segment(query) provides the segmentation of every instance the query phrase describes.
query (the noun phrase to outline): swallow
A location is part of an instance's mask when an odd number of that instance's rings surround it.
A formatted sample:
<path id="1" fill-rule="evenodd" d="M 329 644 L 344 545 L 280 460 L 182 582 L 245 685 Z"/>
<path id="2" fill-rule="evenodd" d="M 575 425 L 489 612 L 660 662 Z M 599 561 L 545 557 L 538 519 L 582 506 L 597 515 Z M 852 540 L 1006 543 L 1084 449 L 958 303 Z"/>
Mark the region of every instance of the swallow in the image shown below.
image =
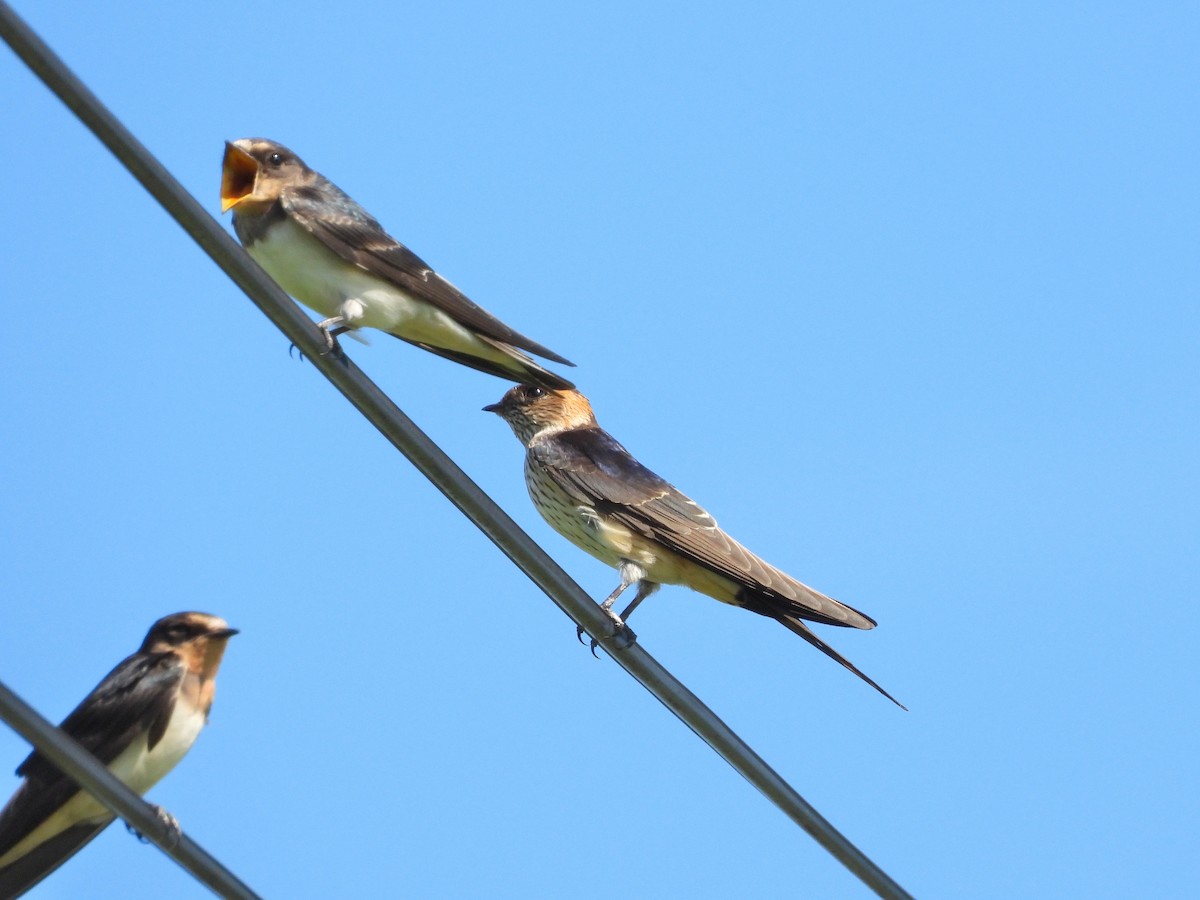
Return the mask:
<path id="1" fill-rule="evenodd" d="M 483 407 L 503 418 L 526 449 L 524 476 L 533 504 L 545 520 L 572 543 L 619 571 L 620 584 L 601 605 L 620 628 L 637 606 L 663 584 L 684 585 L 717 600 L 772 618 L 857 675 L 898 706 L 905 707 L 808 628 L 804 621 L 863 629 L 874 628 L 876 622 L 857 610 L 810 588 L 759 558 L 719 528 L 714 518 L 693 500 L 636 460 L 624 447 L 599 426 L 588 399 L 575 390 L 548 391 L 537 385 L 520 385 L 509 390 L 498 403 Z M 634 599 L 618 617 L 611 606 L 631 585 L 637 585 Z"/>
<path id="2" fill-rule="evenodd" d="M 153 625 L 138 651 L 116 666 L 61 724 L 60 728 L 100 760 L 127 786 L 142 795 L 169 772 L 189 750 L 208 718 L 214 695 L 215 679 L 228 639 L 239 632 L 218 617 L 198 612 L 182 612 L 162 618 Z M 107 827 L 116 817 L 35 750 L 16 770 L 25 779 L 0 813 L 0 899 L 16 897 L 33 887 Z"/>
<path id="3" fill-rule="evenodd" d="M 282 145 L 259 137 L 226 142 L 221 191 L 222 213 L 232 209 L 234 230 L 246 250 L 285 291 L 326 318 L 319 324 L 332 351 L 340 334 L 363 327 L 374 327 L 445 358 L 511 381 L 534 383 L 550 389 L 569 389 L 574 385 L 540 366 L 522 350 L 571 367 L 573 363 L 508 327 L 476 304 L 386 231 L 364 208 Z"/>

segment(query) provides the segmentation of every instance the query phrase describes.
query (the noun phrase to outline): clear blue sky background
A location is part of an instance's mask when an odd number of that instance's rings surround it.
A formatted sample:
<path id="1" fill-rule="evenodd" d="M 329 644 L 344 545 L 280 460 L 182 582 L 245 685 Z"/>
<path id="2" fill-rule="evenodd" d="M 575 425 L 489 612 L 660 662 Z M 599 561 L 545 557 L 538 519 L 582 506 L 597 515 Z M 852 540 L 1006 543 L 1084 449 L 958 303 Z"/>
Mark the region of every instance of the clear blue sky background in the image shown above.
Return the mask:
<path id="1" fill-rule="evenodd" d="M 223 140 L 257 134 L 286 142 L 485 308 L 580 364 L 574 374 L 608 430 L 771 562 L 879 619 L 873 633 L 822 632 L 912 709 L 907 715 L 770 621 L 666 587 L 634 619 L 641 641 L 870 856 L 919 897 L 1189 896 L 1197 880 L 1197 516 L 1200 114 L 1195 4 L 843 4 L 825 10 L 793 4 L 424 4 L 24 3 L 16 7 L 215 216 Z M 867 891 L 610 662 L 591 659 L 564 616 L 353 411 L 33 76 L 0 51 L 5 126 L 0 271 L 8 338 L 0 360 L 0 541 L 0 677 L 57 721 L 167 612 L 212 610 L 243 630 L 230 647 L 211 724 L 181 767 L 149 795 L 266 897 L 860 897 Z M 480 412 L 506 385 L 379 335 L 351 356 L 596 597 L 613 588 L 615 574 L 554 535 L 530 507 L 521 476 L 522 451 L 502 422 Z M 113 828 L 46 883 L 37 898 L 122 898 L 150 878 L 170 897 L 208 896 L 166 858 Z M 0 765 L 15 768 L 28 747 L 0 728 Z"/>

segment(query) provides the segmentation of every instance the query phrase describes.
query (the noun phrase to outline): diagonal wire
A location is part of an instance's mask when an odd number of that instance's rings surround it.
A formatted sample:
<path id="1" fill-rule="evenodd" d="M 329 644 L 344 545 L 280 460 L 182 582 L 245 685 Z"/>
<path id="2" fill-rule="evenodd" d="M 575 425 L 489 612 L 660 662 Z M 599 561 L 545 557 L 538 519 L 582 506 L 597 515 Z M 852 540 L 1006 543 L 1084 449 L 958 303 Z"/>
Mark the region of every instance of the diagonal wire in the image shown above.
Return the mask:
<path id="1" fill-rule="evenodd" d="M 877 894 L 886 898 L 911 898 L 907 892 L 835 828 L 715 714 L 636 642 L 636 636 L 627 628 L 616 634 L 613 623 L 584 591 L 348 358 L 331 356 L 317 327 L 215 220 L 25 24 L 0 0 L 0 34 L 44 83 L 72 110 L 180 225 L 349 401 L 573 620 L 599 641 L 616 661 L 764 795 Z"/>
<path id="2" fill-rule="evenodd" d="M 257 895 L 192 839 L 175 831 L 158 816 L 157 810 L 112 774 L 97 758 L 43 717 L 0 681 L 0 716 L 62 772 L 83 786 L 103 804 L 170 856 L 198 880 L 219 895 L 230 900 L 260 900 Z"/>

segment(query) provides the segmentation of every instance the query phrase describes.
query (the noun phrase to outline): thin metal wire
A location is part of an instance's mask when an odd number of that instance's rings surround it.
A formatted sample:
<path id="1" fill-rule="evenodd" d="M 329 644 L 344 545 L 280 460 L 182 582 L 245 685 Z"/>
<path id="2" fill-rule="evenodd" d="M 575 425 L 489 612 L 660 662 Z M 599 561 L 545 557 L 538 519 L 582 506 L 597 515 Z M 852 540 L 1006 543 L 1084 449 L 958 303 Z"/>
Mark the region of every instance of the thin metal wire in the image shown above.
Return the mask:
<path id="1" fill-rule="evenodd" d="M 58 57 L 0 0 L 0 34 L 48 87 L 71 109 L 227 274 L 341 392 L 399 450 L 572 619 L 596 639 L 616 661 L 743 776 L 848 869 L 882 897 L 900 900 L 911 896 L 837 830 L 721 720 L 638 644 L 631 631 L 616 633 L 612 622 L 584 591 L 348 358 L 331 356 L 317 327 L 215 220 L 66 67 Z"/>
<path id="2" fill-rule="evenodd" d="M 160 818 L 154 808 L 112 774 L 89 752 L 43 717 L 0 681 L 0 716 L 64 773 L 83 786 L 101 802 L 165 852 L 196 878 L 220 896 L 234 900 L 259 900 L 258 895 L 188 836 L 177 833 Z"/>

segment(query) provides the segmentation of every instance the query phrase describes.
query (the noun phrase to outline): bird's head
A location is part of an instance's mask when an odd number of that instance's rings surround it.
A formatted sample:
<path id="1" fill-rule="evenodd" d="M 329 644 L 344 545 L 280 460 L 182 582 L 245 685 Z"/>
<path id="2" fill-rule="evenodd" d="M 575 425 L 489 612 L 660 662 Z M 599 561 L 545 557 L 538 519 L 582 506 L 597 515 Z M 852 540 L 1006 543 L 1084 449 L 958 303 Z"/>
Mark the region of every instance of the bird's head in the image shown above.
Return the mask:
<path id="1" fill-rule="evenodd" d="M 243 212 L 255 208 L 262 209 L 278 200 L 284 189 L 304 184 L 315 175 L 298 156 L 281 144 L 261 138 L 247 138 L 227 143 L 223 161 L 221 189 L 222 213 L 241 206 Z"/>
<path id="2" fill-rule="evenodd" d="M 214 677 L 220 664 L 228 639 L 239 632 L 230 627 L 226 621 L 216 616 L 198 612 L 183 612 L 167 616 L 159 620 L 152 626 L 143 643 L 140 652 L 151 653 L 175 652 L 181 656 L 190 669 L 205 678 Z"/>
<path id="3" fill-rule="evenodd" d="M 535 439 L 558 432 L 578 428 L 596 426 L 596 420 L 589 400 L 576 390 L 550 390 L 533 385 L 522 384 L 512 388 L 497 403 L 484 407 L 484 411 L 494 412 L 508 423 L 519 440 L 528 447 Z"/>

